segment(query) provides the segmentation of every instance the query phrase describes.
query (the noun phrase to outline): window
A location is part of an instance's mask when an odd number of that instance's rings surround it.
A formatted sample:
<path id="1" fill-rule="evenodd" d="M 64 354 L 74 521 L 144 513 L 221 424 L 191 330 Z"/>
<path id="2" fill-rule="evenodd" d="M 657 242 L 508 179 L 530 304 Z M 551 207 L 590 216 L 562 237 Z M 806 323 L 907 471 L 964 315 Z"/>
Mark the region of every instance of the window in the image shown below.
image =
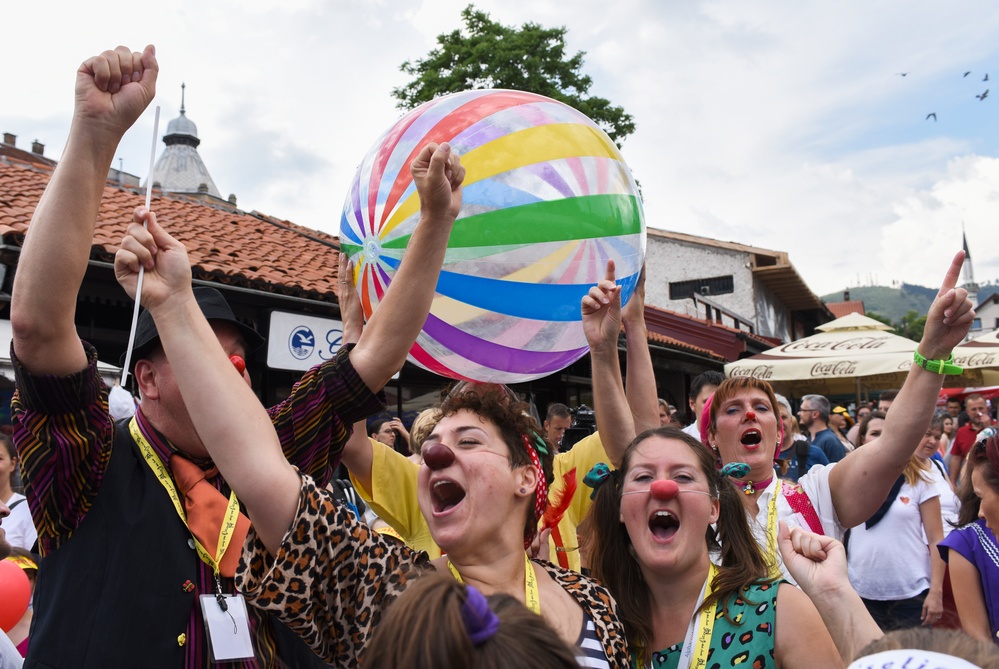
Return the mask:
<path id="1" fill-rule="evenodd" d="M 669 286 L 670 300 L 688 299 L 695 294 L 710 296 L 734 293 L 733 275 L 722 276 L 677 282 L 671 282 Z"/>

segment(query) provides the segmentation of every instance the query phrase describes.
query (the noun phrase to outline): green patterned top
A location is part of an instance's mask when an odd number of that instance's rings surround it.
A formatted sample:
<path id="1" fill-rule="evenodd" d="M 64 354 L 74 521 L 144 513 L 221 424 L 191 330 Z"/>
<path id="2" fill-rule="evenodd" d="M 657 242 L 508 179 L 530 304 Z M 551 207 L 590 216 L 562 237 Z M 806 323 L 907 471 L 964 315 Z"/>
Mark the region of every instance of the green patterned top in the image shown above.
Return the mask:
<path id="1" fill-rule="evenodd" d="M 742 594 L 728 603 L 729 616 L 735 624 L 723 616 L 724 607 L 719 602 L 708 655 L 708 669 L 727 669 L 731 667 L 750 669 L 765 669 L 775 667 L 774 656 L 774 632 L 777 594 L 779 581 L 767 584 L 744 587 Z M 653 653 L 650 666 L 656 669 L 677 669 L 683 647 L 681 643 Z M 633 654 L 632 659 L 633 666 L 638 667 L 637 659 Z"/>

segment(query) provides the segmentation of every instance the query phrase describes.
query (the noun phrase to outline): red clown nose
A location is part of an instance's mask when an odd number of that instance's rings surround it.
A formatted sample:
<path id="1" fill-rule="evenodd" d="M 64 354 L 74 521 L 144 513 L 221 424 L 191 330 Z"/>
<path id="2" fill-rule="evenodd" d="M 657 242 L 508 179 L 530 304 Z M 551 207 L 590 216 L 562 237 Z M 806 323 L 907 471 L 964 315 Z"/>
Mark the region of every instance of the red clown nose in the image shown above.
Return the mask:
<path id="1" fill-rule="evenodd" d="M 240 374 L 243 374 L 246 368 L 246 364 L 244 358 L 238 355 L 233 355 L 229 356 L 229 360 Z"/>
<path id="2" fill-rule="evenodd" d="M 660 500 L 669 500 L 674 498 L 679 492 L 679 486 L 674 480 L 656 480 L 651 484 L 650 491 L 653 498 Z"/>
<path id="3" fill-rule="evenodd" d="M 752 420 L 756 420 L 755 412 L 751 411 L 747 411 L 746 415 L 747 419 Z"/>
<path id="4" fill-rule="evenodd" d="M 453 451 L 442 443 L 436 443 L 427 448 L 422 451 L 424 462 L 431 470 L 436 471 L 450 466 L 455 461 L 455 455 Z"/>

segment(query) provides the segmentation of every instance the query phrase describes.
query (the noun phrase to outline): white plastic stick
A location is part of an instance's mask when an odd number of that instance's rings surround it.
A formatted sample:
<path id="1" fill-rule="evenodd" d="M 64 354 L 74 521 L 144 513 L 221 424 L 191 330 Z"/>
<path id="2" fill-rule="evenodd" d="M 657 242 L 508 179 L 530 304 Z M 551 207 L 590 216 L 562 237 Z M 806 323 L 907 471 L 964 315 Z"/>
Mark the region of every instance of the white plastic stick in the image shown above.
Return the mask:
<path id="1" fill-rule="evenodd" d="M 144 273 L 144 266 L 140 265 L 136 288 L 135 301 L 132 318 L 129 338 L 123 370 L 121 385 L 125 387 L 129 372 L 128 371 L 130 364 L 140 307 L 142 286 Z M 145 209 L 150 212 L 151 200 L 152 182 L 158 132 L 158 127 L 160 112 L 160 107 L 156 106 L 148 172 L 145 202 Z M 147 228 L 147 222 L 142 225 Z"/>

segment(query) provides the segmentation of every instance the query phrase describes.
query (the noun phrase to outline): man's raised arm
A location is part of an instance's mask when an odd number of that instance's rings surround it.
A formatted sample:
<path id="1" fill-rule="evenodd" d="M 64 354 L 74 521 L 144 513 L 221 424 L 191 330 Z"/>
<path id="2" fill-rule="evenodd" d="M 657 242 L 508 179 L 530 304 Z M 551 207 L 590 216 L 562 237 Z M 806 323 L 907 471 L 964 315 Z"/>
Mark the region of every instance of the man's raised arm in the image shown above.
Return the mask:
<path id="1" fill-rule="evenodd" d="M 158 69 L 154 48 L 150 44 L 141 54 L 121 47 L 88 59 L 77 70 L 74 114 L 69 137 L 62 157 L 33 215 L 15 275 L 11 306 L 14 351 L 21 364 L 33 374 L 65 375 L 85 369 L 87 361 L 75 329 L 74 318 L 77 297 L 88 263 L 96 222 L 108 171 L 120 140 L 153 98 Z"/>

